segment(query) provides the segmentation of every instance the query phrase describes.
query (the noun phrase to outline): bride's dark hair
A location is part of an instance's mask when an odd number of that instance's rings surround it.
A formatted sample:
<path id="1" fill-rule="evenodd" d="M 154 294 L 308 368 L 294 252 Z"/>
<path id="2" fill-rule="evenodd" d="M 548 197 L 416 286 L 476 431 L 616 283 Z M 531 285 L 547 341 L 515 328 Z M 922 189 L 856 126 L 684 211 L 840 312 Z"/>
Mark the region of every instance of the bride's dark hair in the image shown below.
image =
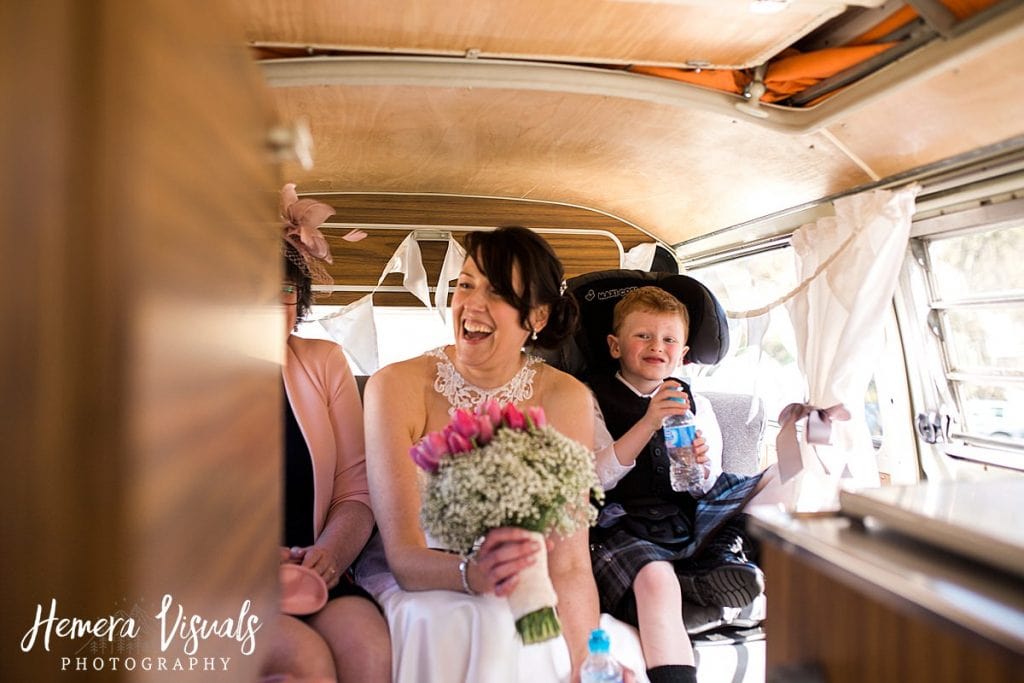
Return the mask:
<path id="1" fill-rule="evenodd" d="M 495 292 L 516 309 L 520 315 L 520 324 L 526 329 L 530 330 L 529 315 L 533 307 L 545 305 L 549 308 L 547 324 L 538 333 L 532 344 L 542 348 L 556 348 L 575 331 L 579 316 L 578 307 L 574 298 L 563 294 L 564 267 L 548 243 L 533 231 L 520 226 L 509 226 L 490 231 L 469 232 L 464 240 L 468 255 L 487 278 Z M 513 276 L 517 265 L 521 274 L 523 291 L 516 293 Z"/>

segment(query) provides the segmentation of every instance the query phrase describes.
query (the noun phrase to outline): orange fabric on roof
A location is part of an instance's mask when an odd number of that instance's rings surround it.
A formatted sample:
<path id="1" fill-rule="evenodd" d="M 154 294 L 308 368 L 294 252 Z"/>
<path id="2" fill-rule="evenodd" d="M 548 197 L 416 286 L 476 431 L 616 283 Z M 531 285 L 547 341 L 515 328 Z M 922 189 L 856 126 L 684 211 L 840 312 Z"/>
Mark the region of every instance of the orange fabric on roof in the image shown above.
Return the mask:
<path id="1" fill-rule="evenodd" d="M 765 102 L 779 102 L 844 70 L 852 67 L 892 47 L 897 43 L 876 43 L 880 39 L 917 18 L 918 14 L 912 7 L 905 5 L 864 33 L 849 42 L 846 46 L 802 53 L 789 49 L 769 61 L 765 77 L 766 94 L 760 99 Z M 741 94 L 752 79 L 752 70 L 687 70 L 669 67 L 633 66 L 628 71 L 676 80 L 729 93 Z M 941 0 L 959 22 L 995 4 L 997 0 Z"/>
<path id="2" fill-rule="evenodd" d="M 661 77 L 732 93 L 741 94 L 749 81 L 749 77 L 743 71 L 704 69 L 699 71 L 693 70 L 687 70 L 671 67 L 631 66 L 628 70 L 632 72 Z"/>
<path id="3" fill-rule="evenodd" d="M 946 6 L 953 14 L 957 20 L 962 20 L 971 16 L 995 4 L 998 0 L 942 0 L 942 4 Z"/>
<path id="4" fill-rule="evenodd" d="M 874 42 L 880 39 L 918 17 L 918 13 L 911 6 L 904 6 L 874 27 L 849 42 L 848 45 L 860 45 Z M 995 4 L 999 0 L 942 0 L 941 4 L 945 6 L 959 22 Z"/>
<path id="5" fill-rule="evenodd" d="M 918 17 L 917 12 L 911 7 L 905 6 L 900 9 L 864 33 L 850 41 L 846 45 L 861 45 L 874 42 L 889 34 Z"/>
<path id="6" fill-rule="evenodd" d="M 880 44 L 824 49 L 809 53 L 791 55 L 769 64 L 765 76 L 765 84 L 767 91 L 761 99 L 766 102 L 775 102 L 786 98 L 846 69 L 856 65 L 892 47 L 896 43 L 884 43 Z"/>
<path id="7" fill-rule="evenodd" d="M 880 44 L 826 49 L 809 53 L 799 53 L 794 50 L 787 51 L 787 56 L 769 64 L 765 77 L 766 94 L 760 99 L 765 103 L 782 100 L 811 86 L 828 77 L 857 64 L 891 47 L 892 43 Z M 742 94 L 751 79 L 750 73 L 743 71 L 719 70 L 689 70 L 667 67 L 633 66 L 628 69 L 633 72 L 666 78 L 731 93 Z"/>

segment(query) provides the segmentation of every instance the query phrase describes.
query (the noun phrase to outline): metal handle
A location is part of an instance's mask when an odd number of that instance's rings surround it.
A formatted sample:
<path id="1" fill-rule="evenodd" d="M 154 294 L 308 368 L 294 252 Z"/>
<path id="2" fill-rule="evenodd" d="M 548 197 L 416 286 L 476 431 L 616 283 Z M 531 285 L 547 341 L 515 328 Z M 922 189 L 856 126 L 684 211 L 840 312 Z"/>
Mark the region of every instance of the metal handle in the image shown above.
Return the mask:
<path id="1" fill-rule="evenodd" d="M 917 415 L 916 425 L 918 433 L 927 444 L 935 444 L 942 440 L 943 436 L 942 421 L 942 417 L 939 412 L 934 410 L 921 413 Z"/>
<path id="2" fill-rule="evenodd" d="M 313 168 L 312 150 L 313 142 L 308 123 L 305 119 L 299 119 L 289 124 L 277 125 L 270 129 L 267 136 L 267 145 L 278 161 L 297 161 L 305 171 Z"/>

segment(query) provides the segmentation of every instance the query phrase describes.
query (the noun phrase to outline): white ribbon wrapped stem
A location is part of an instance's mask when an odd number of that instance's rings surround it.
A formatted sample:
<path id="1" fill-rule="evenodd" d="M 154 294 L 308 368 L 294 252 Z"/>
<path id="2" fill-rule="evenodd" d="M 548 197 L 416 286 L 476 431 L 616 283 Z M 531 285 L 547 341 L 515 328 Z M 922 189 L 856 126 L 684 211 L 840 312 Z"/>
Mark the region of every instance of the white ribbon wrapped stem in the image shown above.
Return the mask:
<path id="1" fill-rule="evenodd" d="M 555 607 L 557 603 L 557 595 L 551 582 L 548 572 L 546 541 L 542 534 L 535 532 L 529 532 L 536 542 L 540 543 L 541 549 L 537 561 L 519 572 L 519 580 L 516 586 L 508 598 L 515 621 L 526 615 L 547 607 Z"/>

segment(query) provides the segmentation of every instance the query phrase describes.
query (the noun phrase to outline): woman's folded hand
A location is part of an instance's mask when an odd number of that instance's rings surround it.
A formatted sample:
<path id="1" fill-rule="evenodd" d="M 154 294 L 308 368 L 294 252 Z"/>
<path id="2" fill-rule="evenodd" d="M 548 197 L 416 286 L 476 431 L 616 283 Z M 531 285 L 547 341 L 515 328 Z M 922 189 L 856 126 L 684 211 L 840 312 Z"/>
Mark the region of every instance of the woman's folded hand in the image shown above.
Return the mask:
<path id="1" fill-rule="evenodd" d="M 282 548 L 282 560 L 299 564 L 316 572 L 321 576 L 329 589 L 334 587 L 339 581 L 341 574 L 333 555 L 324 548 L 316 545 L 303 547 Z M 283 557 L 286 552 L 288 557 Z"/>
<path id="2" fill-rule="evenodd" d="M 492 592 L 498 596 L 507 596 L 514 588 L 518 581 L 518 575 L 521 570 L 537 561 L 537 555 L 542 549 L 543 544 L 539 542 L 525 530 L 513 527 L 503 527 L 494 529 L 488 532 L 483 543 L 476 553 L 470 569 L 474 567 L 479 581 L 472 586 L 477 592 L 486 593 Z"/>

